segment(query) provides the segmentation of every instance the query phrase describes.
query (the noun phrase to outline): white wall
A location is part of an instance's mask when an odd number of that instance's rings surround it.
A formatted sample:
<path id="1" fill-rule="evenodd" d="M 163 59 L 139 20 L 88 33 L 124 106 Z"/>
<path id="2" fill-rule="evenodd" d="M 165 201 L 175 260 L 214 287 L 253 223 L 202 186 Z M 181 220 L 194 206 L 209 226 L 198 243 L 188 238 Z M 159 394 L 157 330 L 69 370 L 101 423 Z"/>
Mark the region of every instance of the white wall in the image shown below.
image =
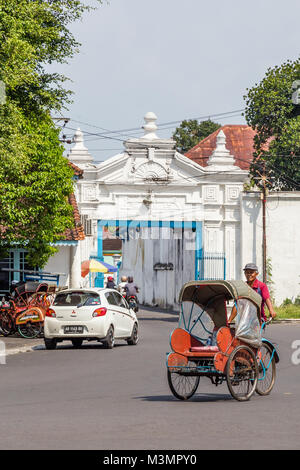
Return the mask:
<path id="1" fill-rule="evenodd" d="M 267 256 L 270 260 L 272 268 L 272 280 L 276 303 L 280 305 L 285 298 L 296 298 L 300 293 L 300 245 L 299 241 L 300 227 L 300 192 L 277 192 L 269 194 L 267 199 L 266 220 L 267 252 Z M 262 273 L 262 221 L 261 201 L 259 193 L 242 193 L 241 198 L 241 235 L 242 267 L 248 262 L 255 262 L 258 266 L 261 273 Z M 243 276 L 241 271 L 239 276 Z M 262 281 L 262 274 L 260 278 Z"/>
<path id="2" fill-rule="evenodd" d="M 43 269 L 43 271 L 57 273 L 65 273 L 65 276 L 60 276 L 60 283 L 59 281 L 60 286 L 69 286 L 70 281 L 71 261 L 71 246 L 60 246 L 58 252 L 53 255 L 48 261 L 47 265 Z"/>
<path id="3" fill-rule="evenodd" d="M 148 305 L 156 305 L 162 308 L 174 308 L 178 307 L 178 298 L 181 287 L 185 283 L 195 278 L 195 233 L 190 229 L 175 229 L 167 227 L 154 227 L 152 228 L 142 228 L 137 234 L 133 228 L 131 237 L 127 240 L 123 241 L 123 249 L 122 264 L 120 272 L 120 276 L 124 275 L 133 276 L 136 284 L 139 288 L 140 292 L 138 296 L 139 302 Z M 157 263 L 172 266 L 170 270 L 165 269 L 161 270 L 154 269 Z"/>

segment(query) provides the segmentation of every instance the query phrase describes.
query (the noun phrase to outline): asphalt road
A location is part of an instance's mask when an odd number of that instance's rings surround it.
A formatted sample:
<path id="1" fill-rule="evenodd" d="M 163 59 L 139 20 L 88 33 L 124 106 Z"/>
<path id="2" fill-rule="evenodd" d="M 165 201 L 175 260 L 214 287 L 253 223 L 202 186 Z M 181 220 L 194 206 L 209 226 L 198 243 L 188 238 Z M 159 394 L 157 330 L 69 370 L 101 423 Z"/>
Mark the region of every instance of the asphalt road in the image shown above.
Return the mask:
<path id="1" fill-rule="evenodd" d="M 300 324 L 270 325 L 266 336 L 278 343 L 281 359 L 277 371 L 277 381 L 270 396 L 264 397 L 254 395 L 249 402 L 240 403 L 230 397 L 226 384 L 216 387 L 206 378 L 201 379 L 197 394 L 187 402 L 178 401 L 170 393 L 166 379 L 165 354 L 169 349 L 169 334 L 176 327 L 177 321 L 173 315 L 139 311 L 141 336 L 138 346 L 129 346 L 124 342 L 118 342 L 113 350 L 104 350 L 101 344 L 91 343 L 77 351 L 66 342 L 54 351 L 47 351 L 40 345 L 34 351 L 8 356 L 6 365 L 0 365 L 1 374 L 0 389 L 0 449 L 141 449 L 152 450 L 175 449 L 300 449 L 300 366 L 292 365 L 291 356 L 294 351 L 291 347 L 292 342 L 300 339 Z"/>

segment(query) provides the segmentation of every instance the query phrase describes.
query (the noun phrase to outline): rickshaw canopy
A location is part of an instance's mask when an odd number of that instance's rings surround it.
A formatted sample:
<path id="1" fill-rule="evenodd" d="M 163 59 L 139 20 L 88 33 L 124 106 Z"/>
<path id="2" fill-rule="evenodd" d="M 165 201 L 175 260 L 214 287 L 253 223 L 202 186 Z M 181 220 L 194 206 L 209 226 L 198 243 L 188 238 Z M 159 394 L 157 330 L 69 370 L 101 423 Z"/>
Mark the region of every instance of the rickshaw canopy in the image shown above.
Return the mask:
<path id="1" fill-rule="evenodd" d="M 206 280 L 208 281 L 190 281 L 182 286 L 179 296 L 179 302 L 190 301 L 197 303 L 199 305 L 205 305 L 215 297 L 223 296 L 227 300 L 232 300 L 236 301 L 241 298 L 246 298 L 253 302 L 256 306 L 258 310 L 258 313 L 260 313 L 262 299 L 260 295 L 253 290 L 248 284 L 241 280 L 235 281 L 228 281 L 222 280 L 212 281 Z"/>
<path id="2" fill-rule="evenodd" d="M 182 306 L 181 310 L 180 323 L 183 323 L 184 329 L 202 341 L 206 339 L 205 336 L 214 330 L 227 325 L 227 312 L 226 301 L 233 300 L 237 311 L 235 326 L 236 324 L 235 336 L 240 339 L 254 346 L 259 346 L 261 342 L 260 325 L 261 320 L 260 316 L 260 312 L 262 297 L 243 281 L 231 281 L 217 280 L 215 281 L 191 281 L 185 284 L 180 291 L 179 300 Z M 191 309 L 185 304 L 192 304 Z"/>
<path id="3" fill-rule="evenodd" d="M 47 283 L 43 283 L 36 281 L 29 281 L 25 282 L 20 282 L 13 286 L 12 285 L 12 290 L 15 294 L 17 296 L 29 293 L 47 292 L 48 290 L 48 285 Z"/>

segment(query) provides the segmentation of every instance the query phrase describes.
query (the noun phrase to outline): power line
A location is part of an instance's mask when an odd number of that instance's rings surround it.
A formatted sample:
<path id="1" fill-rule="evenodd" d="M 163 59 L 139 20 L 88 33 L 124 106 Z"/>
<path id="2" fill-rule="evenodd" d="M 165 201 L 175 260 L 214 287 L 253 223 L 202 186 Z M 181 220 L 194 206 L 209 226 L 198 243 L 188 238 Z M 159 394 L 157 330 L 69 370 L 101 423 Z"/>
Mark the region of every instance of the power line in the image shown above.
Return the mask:
<path id="1" fill-rule="evenodd" d="M 242 113 L 245 109 L 244 107 L 243 109 L 235 110 L 233 111 L 206 115 L 194 118 L 188 118 L 180 120 L 175 121 L 171 121 L 159 124 L 157 124 L 157 127 L 160 128 L 162 127 L 180 123 L 185 120 L 201 120 L 215 118 L 217 119 L 230 114 Z M 86 125 L 90 127 L 98 128 L 105 131 L 104 133 L 100 133 L 94 134 L 99 136 L 107 134 L 107 133 L 112 134 L 116 133 L 117 134 L 124 132 L 126 132 L 137 131 L 141 129 L 141 125 L 140 127 L 130 128 L 118 130 L 111 130 L 92 124 L 87 123 L 82 121 L 74 120 L 76 119 L 71 119 L 71 121 Z"/>
<path id="2" fill-rule="evenodd" d="M 124 139 L 120 139 L 116 137 L 108 136 L 107 134 L 101 133 L 94 133 L 84 130 L 82 130 L 83 133 L 88 136 L 94 137 L 95 138 L 86 139 L 86 142 L 89 142 L 98 140 L 103 139 L 107 139 L 119 141 L 124 141 Z M 111 131 L 108 133 L 115 133 L 126 138 L 132 138 L 136 135 L 124 134 L 119 133 L 122 131 Z M 224 116 L 219 119 L 229 118 L 234 117 L 236 116 Z M 66 127 L 67 129 L 76 131 L 76 129 L 71 127 Z M 135 131 L 139 129 L 140 132 L 142 132 L 141 128 L 134 128 L 136 129 L 131 129 L 131 131 L 135 130 Z M 165 130 L 170 129 L 168 128 L 159 128 L 159 130 Z M 75 123 L 80 121 L 76 121 L 72 119 Z M 172 127 L 174 126 L 170 127 L 170 128 L 174 128 Z"/>

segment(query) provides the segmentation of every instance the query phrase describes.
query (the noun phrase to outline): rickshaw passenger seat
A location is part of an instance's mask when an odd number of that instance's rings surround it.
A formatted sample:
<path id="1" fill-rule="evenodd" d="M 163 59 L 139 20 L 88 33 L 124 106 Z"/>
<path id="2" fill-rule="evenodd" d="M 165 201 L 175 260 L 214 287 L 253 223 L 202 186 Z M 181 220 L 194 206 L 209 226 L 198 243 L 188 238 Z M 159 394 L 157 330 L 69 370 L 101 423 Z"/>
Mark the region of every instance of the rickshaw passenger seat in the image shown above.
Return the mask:
<path id="1" fill-rule="evenodd" d="M 218 346 L 195 346 L 190 348 L 190 352 L 218 352 L 219 350 Z"/>

